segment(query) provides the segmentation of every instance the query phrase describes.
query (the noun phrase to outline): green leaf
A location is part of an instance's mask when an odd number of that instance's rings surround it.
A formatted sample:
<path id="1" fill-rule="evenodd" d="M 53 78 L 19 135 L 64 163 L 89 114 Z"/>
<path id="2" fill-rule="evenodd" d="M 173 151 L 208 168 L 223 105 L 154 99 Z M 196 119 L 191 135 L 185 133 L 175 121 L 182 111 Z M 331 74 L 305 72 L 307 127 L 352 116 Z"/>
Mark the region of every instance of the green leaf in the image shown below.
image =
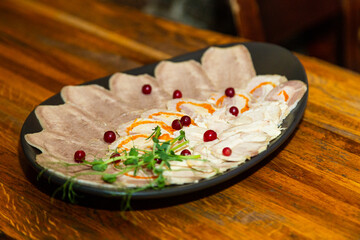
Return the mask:
<path id="1" fill-rule="evenodd" d="M 149 163 L 155 158 L 153 154 L 151 153 L 146 153 L 148 154 L 144 154 L 142 160 L 143 158 L 144 163 Z"/>
<path id="2" fill-rule="evenodd" d="M 92 168 L 93 170 L 102 172 L 106 170 L 108 165 L 105 163 L 98 163 L 100 164 L 96 164 L 92 166 Z"/>
<path id="3" fill-rule="evenodd" d="M 137 149 L 133 147 L 133 148 L 130 149 L 129 156 L 136 156 L 134 157 L 138 156 L 138 150 Z"/>
<path id="4" fill-rule="evenodd" d="M 117 174 L 107 174 L 107 173 L 103 175 L 102 178 L 105 182 L 111 183 L 115 182 L 117 178 Z"/>
<path id="5" fill-rule="evenodd" d="M 138 163 L 138 159 L 131 158 L 133 159 L 128 159 L 125 161 L 124 162 L 125 165 L 136 165 Z"/>

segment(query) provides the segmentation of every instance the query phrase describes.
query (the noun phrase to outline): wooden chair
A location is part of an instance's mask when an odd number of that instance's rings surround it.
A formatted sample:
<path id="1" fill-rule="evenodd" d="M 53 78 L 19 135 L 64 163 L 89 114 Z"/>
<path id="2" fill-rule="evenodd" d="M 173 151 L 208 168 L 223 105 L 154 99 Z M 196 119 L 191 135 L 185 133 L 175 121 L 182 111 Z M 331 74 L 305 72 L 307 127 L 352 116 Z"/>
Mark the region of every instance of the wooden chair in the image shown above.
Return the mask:
<path id="1" fill-rule="evenodd" d="M 309 33 L 315 35 L 321 26 L 327 28 L 326 24 L 330 22 L 334 25 L 330 29 L 335 40 L 331 40 L 331 38 L 321 38 L 317 41 L 314 41 L 315 47 L 309 48 L 315 50 L 324 52 L 337 51 L 337 59 L 342 60 L 336 63 L 360 72 L 360 0 L 290 0 L 229 0 L 237 30 L 239 35 L 246 38 L 257 41 L 265 41 L 280 44 L 287 40 L 291 39 L 298 34 L 311 29 L 316 29 Z"/>

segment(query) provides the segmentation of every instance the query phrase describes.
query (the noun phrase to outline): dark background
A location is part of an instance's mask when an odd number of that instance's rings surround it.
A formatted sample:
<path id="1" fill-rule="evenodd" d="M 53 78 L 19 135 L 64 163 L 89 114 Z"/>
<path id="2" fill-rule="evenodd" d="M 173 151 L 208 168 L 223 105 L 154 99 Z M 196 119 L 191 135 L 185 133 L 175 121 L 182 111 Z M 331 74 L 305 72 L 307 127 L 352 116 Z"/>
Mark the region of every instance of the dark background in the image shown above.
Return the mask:
<path id="1" fill-rule="evenodd" d="M 120 4 L 131 6 L 149 14 L 184 23 L 198 28 L 211 30 L 227 34 L 244 37 L 256 41 L 264 41 L 278 44 L 294 51 L 311 56 L 360 72 L 360 35 L 360 11 L 350 9 L 360 7 L 360 0 L 350 0 L 350 3 L 355 5 L 344 9 L 344 3 L 348 0 L 233 0 L 119 0 L 108 0 Z M 242 19 L 242 23 L 246 25 L 247 30 L 240 29 L 236 22 L 239 17 L 234 12 L 231 2 L 240 4 L 243 10 L 240 12 L 251 20 Z M 258 25 L 253 24 L 251 12 L 248 7 L 252 1 L 258 8 L 258 19 L 261 24 L 261 29 L 257 29 Z M 349 45 L 345 36 L 349 35 L 348 31 L 359 31 L 359 34 L 355 33 L 350 36 L 357 39 L 351 39 L 356 45 L 349 49 L 344 48 Z M 355 15 L 349 20 L 349 14 Z M 353 57 L 356 51 L 357 56 Z M 351 24 L 346 22 L 351 20 Z M 258 36 L 259 31 L 262 36 Z"/>

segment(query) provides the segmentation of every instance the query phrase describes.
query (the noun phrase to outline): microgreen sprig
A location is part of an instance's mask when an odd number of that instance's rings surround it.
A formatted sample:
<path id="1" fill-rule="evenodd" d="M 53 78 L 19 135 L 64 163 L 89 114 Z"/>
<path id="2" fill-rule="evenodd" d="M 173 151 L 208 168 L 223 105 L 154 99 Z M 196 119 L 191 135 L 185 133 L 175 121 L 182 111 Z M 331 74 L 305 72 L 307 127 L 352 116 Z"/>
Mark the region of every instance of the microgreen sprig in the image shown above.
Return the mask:
<path id="1" fill-rule="evenodd" d="M 125 204 L 125 209 L 130 208 L 130 203 L 131 195 L 137 192 L 149 189 L 163 189 L 166 185 L 166 179 L 164 175 L 164 171 L 171 171 L 171 161 L 181 161 L 191 159 L 201 159 L 200 155 L 183 156 L 175 154 L 175 151 L 185 146 L 190 142 L 185 138 L 185 133 L 182 129 L 178 136 L 171 140 L 165 141 L 158 140 L 161 135 L 161 130 L 159 126 L 156 126 L 151 135 L 147 139 L 152 139 L 153 143 L 151 150 L 139 149 L 134 146 L 128 152 L 124 151 L 118 156 L 105 160 L 99 158 L 92 161 L 83 161 L 82 163 L 72 164 L 67 164 L 67 166 L 89 165 L 93 171 L 80 173 L 70 178 L 59 188 L 55 192 L 63 191 L 63 198 L 68 197 L 70 201 L 74 200 L 76 195 L 73 190 L 73 185 L 76 178 L 83 175 L 101 175 L 104 182 L 111 183 L 115 183 L 118 176 L 130 173 L 134 176 L 136 176 L 141 172 L 151 172 L 154 176 L 148 184 L 137 188 L 126 189 Z M 105 173 L 109 165 L 121 160 L 121 163 L 114 165 L 118 172 L 114 173 Z M 67 190 L 68 194 L 64 194 Z"/>

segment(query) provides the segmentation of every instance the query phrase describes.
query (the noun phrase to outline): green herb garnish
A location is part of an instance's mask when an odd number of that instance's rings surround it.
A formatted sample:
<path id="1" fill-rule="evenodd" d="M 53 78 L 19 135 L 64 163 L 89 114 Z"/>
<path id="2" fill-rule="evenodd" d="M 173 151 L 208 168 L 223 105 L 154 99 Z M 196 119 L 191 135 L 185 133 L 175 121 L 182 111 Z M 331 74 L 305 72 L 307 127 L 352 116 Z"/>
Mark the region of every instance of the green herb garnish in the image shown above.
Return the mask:
<path id="1" fill-rule="evenodd" d="M 86 161 L 76 164 L 67 164 L 72 166 L 77 165 L 89 165 L 93 171 L 80 173 L 77 174 L 68 179 L 61 187 L 56 190 L 54 194 L 60 191 L 63 191 L 63 199 L 67 197 L 70 201 L 74 202 L 76 194 L 75 195 L 73 188 L 74 180 L 78 177 L 84 175 L 102 175 L 102 180 L 108 183 L 112 183 L 116 182 L 118 176 L 131 172 L 135 177 L 139 172 L 150 171 L 154 176 L 148 184 L 144 186 L 136 188 L 130 188 L 125 190 L 126 192 L 124 204 L 125 204 L 123 209 L 129 209 L 131 196 L 133 193 L 149 189 L 163 189 L 166 185 L 166 179 L 163 172 L 171 170 L 171 161 L 181 161 L 189 159 L 200 159 L 202 157 L 199 155 L 184 156 L 175 154 L 175 151 L 186 145 L 189 141 L 185 137 L 185 132 L 181 130 L 179 136 L 171 140 L 165 141 L 160 141 L 161 130 L 158 125 L 147 139 L 152 138 L 153 144 L 151 150 L 138 149 L 134 146 L 128 151 L 123 151 L 120 156 L 115 157 L 105 161 L 102 159 L 96 159 L 92 161 Z M 115 166 L 119 171 L 115 173 L 106 173 L 105 171 L 110 164 L 112 164 L 120 159 L 122 164 L 116 164 Z"/>

